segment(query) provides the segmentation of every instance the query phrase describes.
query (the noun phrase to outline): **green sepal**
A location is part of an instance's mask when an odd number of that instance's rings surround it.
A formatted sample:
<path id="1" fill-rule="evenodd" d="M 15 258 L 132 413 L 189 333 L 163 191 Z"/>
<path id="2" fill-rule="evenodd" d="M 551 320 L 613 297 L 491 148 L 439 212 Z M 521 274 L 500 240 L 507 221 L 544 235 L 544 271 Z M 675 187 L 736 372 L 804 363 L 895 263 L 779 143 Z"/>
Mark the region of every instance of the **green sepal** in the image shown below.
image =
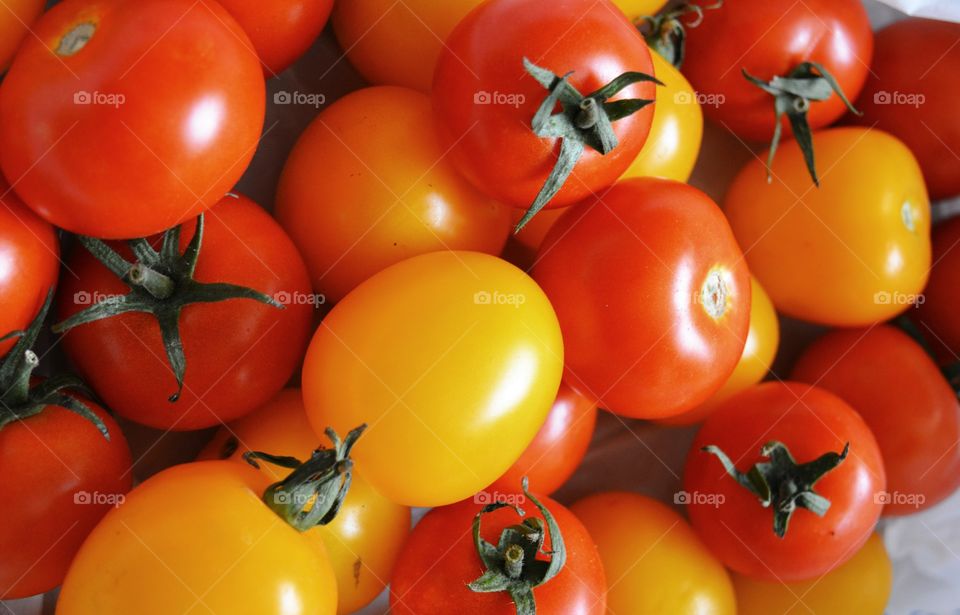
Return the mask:
<path id="1" fill-rule="evenodd" d="M 707 6 L 685 2 L 674 6 L 659 15 L 643 16 L 638 25 L 649 47 L 678 69 L 682 66 L 685 56 L 686 29 L 699 27 L 704 18 L 704 11 L 721 8 L 724 0 L 719 0 L 715 3 Z M 693 15 L 693 21 L 683 22 L 682 18 Z"/>

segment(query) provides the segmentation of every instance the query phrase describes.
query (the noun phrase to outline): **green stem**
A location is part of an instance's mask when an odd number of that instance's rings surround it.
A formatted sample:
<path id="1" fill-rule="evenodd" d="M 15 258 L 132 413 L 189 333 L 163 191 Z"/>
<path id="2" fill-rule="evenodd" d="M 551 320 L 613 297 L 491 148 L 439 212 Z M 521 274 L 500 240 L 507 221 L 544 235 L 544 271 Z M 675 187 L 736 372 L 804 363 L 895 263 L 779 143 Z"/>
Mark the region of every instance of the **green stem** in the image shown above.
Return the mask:
<path id="1" fill-rule="evenodd" d="M 174 282 L 171 278 L 140 263 L 136 263 L 130 269 L 128 276 L 129 281 L 133 284 L 142 288 L 156 299 L 167 299 L 172 295 L 176 287 Z"/>

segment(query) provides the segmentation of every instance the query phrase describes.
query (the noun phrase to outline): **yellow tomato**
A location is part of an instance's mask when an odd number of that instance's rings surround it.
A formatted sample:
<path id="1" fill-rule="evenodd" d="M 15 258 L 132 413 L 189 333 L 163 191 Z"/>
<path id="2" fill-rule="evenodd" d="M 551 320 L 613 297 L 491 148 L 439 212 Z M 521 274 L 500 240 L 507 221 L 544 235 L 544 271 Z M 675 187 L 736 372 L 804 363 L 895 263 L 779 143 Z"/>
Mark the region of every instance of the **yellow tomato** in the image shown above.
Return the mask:
<path id="1" fill-rule="evenodd" d="M 822 577 L 789 584 L 756 580 L 733 573 L 739 615 L 848 615 L 852 613 L 859 615 L 880 615 L 884 613 L 892 582 L 892 566 L 881 537 L 875 533 L 851 559 Z"/>
<path id="2" fill-rule="evenodd" d="M 726 570 L 701 542 L 685 519 L 662 503 L 643 495 L 621 492 L 606 492 L 590 496 L 575 503 L 570 509 L 584 524 L 597 545 L 608 581 L 607 610 L 612 614 L 726 615 L 734 615 L 737 611 L 732 584 Z"/>
<path id="3" fill-rule="evenodd" d="M 327 554 L 336 577 L 338 592 L 338 614 L 343 615 L 359 610 L 375 599 L 383 589 L 410 528 L 410 509 L 391 502 L 378 493 L 363 477 L 361 469 L 354 466 L 351 487 L 335 519 L 328 525 L 315 527 L 302 535 Z M 256 411 L 220 429 L 200 455 L 200 459 L 229 459 L 247 465 L 241 456 L 247 451 L 254 450 L 282 456 L 292 456 L 302 460 L 309 458 L 311 453 L 326 437 L 318 438 L 309 424 L 304 409 L 300 389 L 287 389 Z M 261 463 L 260 467 L 271 482 L 282 480 L 290 471 L 267 463 Z"/>
<path id="4" fill-rule="evenodd" d="M 460 20 L 483 0 L 357 0 L 356 0 L 335 2 L 332 20 L 335 34 L 352 65 L 371 83 L 400 85 L 428 92 L 431 88 L 434 68 L 444 41 Z"/>
<path id="5" fill-rule="evenodd" d="M 745 165 L 727 192 L 725 210 L 751 270 L 769 294 L 778 311 L 797 318 L 828 325 L 854 327 L 886 320 L 905 310 L 925 286 L 931 259 L 929 202 L 919 166 L 908 148 L 894 137 L 875 129 L 844 127 L 814 133 L 817 167 L 822 171 L 819 189 L 810 182 L 800 149 L 792 139 L 782 144 L 774 161 L 770 183 L 764 166 L 765 154 Z"/>
<path id="6" fill-rule="evenodd" d="M 206 461 L 174 466 L 154 476 L 133 490 L 122 505 L 108 513 L 83 544 L 69 570 L 57 603 L 57 615 L 169 615 L 173 613 L 228 613 L 236 615 L 294 614 L 299 615 L 334 615 L 337 603 L 337 583 L 327 558 L 259 499 L 269 482 L 265 476 L 231 461 Z"/>
<path id="7" fill-rule="evenodd" d="M 30 27 L 42 12 L 46 3 L 45 0 L 5 0 L 3 8 L 0 12 L 0 71 L 4 71 L 8 67 L 13 56 L 28 33 Z"/>
<path id="8" fill-rule="evenodd" d="M 410 506 L 434 506 L 448 504 L 470 496 L 496 480 L 518 459 L 543 423 L 557 393 L 562 371 L 562 343 L 558 321 L 546 296 L 529 276 L 501 259 L 474 252 L 437 252 L 415 257 L 389 267 L 360 285 L 333 309 L 320 326 L 310 346 L 304 363 L 302 386 L 308 417 L 316 432 L 332 425 L 338 433 L 364 422 L 370 426 L 352 452 L 366 478 L 387 498 Z"/>
<path id="9" fill-rule="evenodd" d="M 655 51 L 651 50 L 655 75 L 665 85 L 657 87 L 653 121 L 648 138 L 637 157 L 621 178 L 652 176 L 686 182 L 690 177 L 699 153 L 703 130 L 703 114 L 692 86 L 680 72 Z"/>
<path id="10" fill-rule="evenodd" d="M 613 3 L 619 7 L 628 17 L 635 20 L 641 17 L 653 15 L 659 11 L 666 3 L 667 0 L 613 0 Z"/>

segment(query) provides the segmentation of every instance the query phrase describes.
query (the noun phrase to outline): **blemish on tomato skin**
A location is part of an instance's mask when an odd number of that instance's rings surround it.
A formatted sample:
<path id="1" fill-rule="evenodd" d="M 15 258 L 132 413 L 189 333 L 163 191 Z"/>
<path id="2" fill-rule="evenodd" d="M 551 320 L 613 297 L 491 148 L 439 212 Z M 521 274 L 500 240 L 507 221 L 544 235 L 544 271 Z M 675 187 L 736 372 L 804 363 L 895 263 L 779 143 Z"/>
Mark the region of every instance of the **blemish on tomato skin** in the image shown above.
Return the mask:
<path id="1" fill-rule="evenodd" d="M 715 268 L 708 273 L 701 287 L 698 299 L 705 312 L 712 318 L 716 320 L 720 319 L 727 311 L 729 300 L 729 291 L 725 282 L 723 269 Z"/>
<path id="2" fill-rule="evenodd" d="M 92 38 L 97 28 L 96 24 L 92 22 L 83 22 L 75 25 L 66 33 L 62 36 L 55 50 L 56 54 L 61 57 L 69 57 L 74 55 L 84 48 Z"/>
<path id="3" fill-rule="evenodd" d="M 358 557 L 355 561 L 353 565 L 353 575 L 355 587 L 358 587 L 360 582 L 360 576 L 363 564 L 362 563 L 362 558 Z"/>

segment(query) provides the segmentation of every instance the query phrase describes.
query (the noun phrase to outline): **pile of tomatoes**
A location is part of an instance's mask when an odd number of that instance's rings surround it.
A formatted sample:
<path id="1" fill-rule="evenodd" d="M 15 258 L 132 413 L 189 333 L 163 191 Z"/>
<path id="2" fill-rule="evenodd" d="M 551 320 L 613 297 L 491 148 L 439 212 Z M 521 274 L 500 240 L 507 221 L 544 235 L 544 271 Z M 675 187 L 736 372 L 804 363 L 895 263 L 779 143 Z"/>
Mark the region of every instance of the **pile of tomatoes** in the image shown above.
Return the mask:
<path id="1" fill-rule="evenodd" d="M 876 526 L 883 515 L 908 515 L 938 504 L 960 487 L 960 326 L 953 303 L 960 280 L 960 217 L 933 227 L 930 200 L 960 196 L 960 126 L 950 94 L 960 67 L 960 24 L 908 18 L 874 33 L 860 0 L 700 0 L 663 6 L 663 0 L 200 0 L 64 0 L 45 12 L 39 0 L 17 0 L 0 19 L 0 203 L 0 601 L 60 590 L 55 612 L 64 615 L 178 614 L 332 615 L 359 612 L 387 589 L 392 613 L 494 615 L 884 613 L 893 571 Z M 699 424 L 671 506 L 637 492 L 597 492 L 568 505 L 550 498 L 582 465 L 600 413 L 672 428 Z M 273 204 L 231 192 L 259 148 L 268 98 L 265 84 L 308 51 L 329 20 L 345 57 L 370 84 L 331 102 L 298 92 L 277 92 L 275 105 L 314 104 L 319 110 L 284 161 Z M 705 117 L 752 152 L 719 204 L 687 182 L 698 160 Z M 211 439 L 196 460 L 171 466 L 135 485 L 136 459 L 126 439 L 136 423 L 166 433 L 207 430 Z M 822 326 L 825 333 L 781 371 L 778 314 Z M 63 353 L 74 375 L 50 369 Z M 430 508 L 412 525 L 411 509 Z"/>

